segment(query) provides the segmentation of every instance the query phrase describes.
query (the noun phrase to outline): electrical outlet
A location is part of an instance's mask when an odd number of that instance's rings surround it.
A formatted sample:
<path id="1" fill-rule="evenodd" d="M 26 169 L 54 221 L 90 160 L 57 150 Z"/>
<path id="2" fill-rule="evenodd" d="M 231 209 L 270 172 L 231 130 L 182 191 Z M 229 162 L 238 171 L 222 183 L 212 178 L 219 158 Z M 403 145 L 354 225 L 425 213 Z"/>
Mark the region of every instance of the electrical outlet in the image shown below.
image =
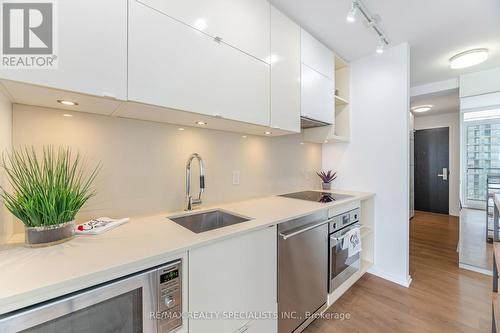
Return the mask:
<path id="1" fill-rule="evenodd" d="M 235 185 L 239 185 L 240 183 L 240 171 L 233 171 L 232 176 L 232 184 Z"/>

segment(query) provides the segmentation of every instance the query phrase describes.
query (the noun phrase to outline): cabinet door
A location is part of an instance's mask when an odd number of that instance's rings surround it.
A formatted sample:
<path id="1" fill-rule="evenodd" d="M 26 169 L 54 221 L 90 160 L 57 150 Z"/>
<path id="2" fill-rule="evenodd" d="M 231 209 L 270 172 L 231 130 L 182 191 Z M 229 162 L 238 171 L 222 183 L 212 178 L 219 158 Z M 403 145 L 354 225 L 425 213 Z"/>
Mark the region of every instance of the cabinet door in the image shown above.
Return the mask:
<path id="1" fill-rule="evenodd" d="M 333 52 L 324 45 L 314 37 L 302 28 L 301 33 L 301 59 L 302 63 L 324 75 L 331 79 L 335 78 L 334 77 L 334 57 Z"/>
<path id="2" fill-rule="evenodd" d="M 217 37 L 221 38 L 224 42 L 232 46 L 264 61 L 268 61 L 269 56 L 270 32 L 270 3 L 266 0 L 172 0 L 137 0 L 179 21 L 207 34 L 213 38 Z"/>
<path id="3" fill-rule="evenodd" d="M 261 125 L 269 126 L 269 85 L 270 69 L 268 64 L 249 56 L 194 29 L 173 19 L 166 15 L 132 0 L 131 2 L 129 28 L 129 100 L 208 115 L 221 117 Z"/>
<path id="4" fill-rule="evenodd" d="M 256 312 L 261 313 L 265 312 L 276 313 L 277 309 L 277 243 L 276 226 L 217 242 L 194 250 L 189 252 L 189 309 L 190 313 L 205 312 L 222 314 L 224 312 L 241 313 Z M 198 319 L 190 319 L 189 328 L 190 333 L 231 333 L 246 330 L 250 332 L 261 332 L 272 333 L 277 331 L 277 323 L 276 319 L 264 320 L 248 318 L 230 319 L 222 318 L 208 320 Z"/>
<path id="5" fill-rule="evenodd" d="M 273 6 L 271 9 L 271 115 L 271 127 L 277 128 L 294 132 L 300 132 L 300 72 L 301 68 L 300 47 L 300 27 Z"/>
<path id="6" fill-rule="evenodd" d="M 0 77 L 16 81 L 20 81 L 44 86 L 99 96 L 111 96 L 119 99 L 126 100 L 127 83 L 127 0 L 85 0 L 65 0 L 56 2 L 56 11 L 58 26 L 55 41 L 57 46 L 55 50 L 58 61 L 57 69 L 18 69 L 0 70 Z"/>
<path id="7" fill-rule="evenodd" d="M 301 80 L 301 115 L 308 118 L 321 121 L 326 123 L 333 124 L 335 115 L 334 102 L 334 90 L 333 81 L 314 70 L 303 64 L 302 63 Z"/>

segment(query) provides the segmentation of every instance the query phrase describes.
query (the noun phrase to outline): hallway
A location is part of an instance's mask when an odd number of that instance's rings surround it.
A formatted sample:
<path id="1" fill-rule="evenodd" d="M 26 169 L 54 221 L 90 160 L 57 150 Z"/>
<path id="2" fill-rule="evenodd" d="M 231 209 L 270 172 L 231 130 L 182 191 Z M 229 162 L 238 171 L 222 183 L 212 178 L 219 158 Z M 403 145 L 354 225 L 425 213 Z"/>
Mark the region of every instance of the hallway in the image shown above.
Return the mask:
<path id="1" fill-rule="evenodd" d="M 437 332 L 489 332 L 491 317 L 491 277 L 458 268 L 458 255 L 456 251 L 459 232 L 458 217 L 417 211 L 410 223 L 410 273 L 413 279 L 410 288 L 405 288 L 372 275 L 367 274 L 327 311 L 331 313 L 345 313 L 351 315 L 349 320 L 321 319 L 314 322 L 305 332 L 310 333 L 345 332 Z"/>

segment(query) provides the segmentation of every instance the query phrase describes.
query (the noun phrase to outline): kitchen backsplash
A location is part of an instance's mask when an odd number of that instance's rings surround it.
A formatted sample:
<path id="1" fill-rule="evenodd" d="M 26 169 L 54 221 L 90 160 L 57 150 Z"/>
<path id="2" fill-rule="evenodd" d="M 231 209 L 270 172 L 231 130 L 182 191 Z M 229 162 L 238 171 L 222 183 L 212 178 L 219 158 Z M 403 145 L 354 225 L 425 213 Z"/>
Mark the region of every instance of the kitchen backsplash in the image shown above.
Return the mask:
<path id="1" fill-rule="evenodd" d="M 301 144 L 301 135 L 278 137 L 259 137 L 249 135 L 245 138 L 240 134 L 190 127 L 179 130 L 180 126 L 73 112 L 69 118 L 67 111 L 22 105 L 14 105 L 13 120 L 13 147 L 28 145 L 39 148 L 43 145 L 68 146 L 84 154 L 90 166 L 101 161 L 102 168 L 96 183 L 97 194 L 84 208 L 78 217 L 79 221 L 98 216 L 120 217 L 142 215 L 164 211 L 181 210 L 184 204 L 185 186 L 185 166 L 188 155 L 197 151 L 204 159 L 206 166 L 206 191 L 203 197 L 205 205 L 220 203 L 314 187 L 319 185 L 314 172 L 321 168 L 321 145 L 311 144 Z M 197 167 L 194 162 L 193 192 L 198 193 Z M 233 171 L 240 171 L 240 185 L 233 185 Z M 22 232 L 22 226 L 16 222 L 14 232 Z"/>
<path id="2" fill-rule="evenodd" d="M 10 148 L 12 141 L 12 106 L 10 102 L 4 94 L 2 90 L 0 90 L 0 153 Z M 11 215 L 0 201 L 0 244 L 4 243 L 9 238 L 13 231 L 13 220 Z M 0 185 L 3 187 L 7 187 L 8 183 L 3 170 L 0 168 Z"/>

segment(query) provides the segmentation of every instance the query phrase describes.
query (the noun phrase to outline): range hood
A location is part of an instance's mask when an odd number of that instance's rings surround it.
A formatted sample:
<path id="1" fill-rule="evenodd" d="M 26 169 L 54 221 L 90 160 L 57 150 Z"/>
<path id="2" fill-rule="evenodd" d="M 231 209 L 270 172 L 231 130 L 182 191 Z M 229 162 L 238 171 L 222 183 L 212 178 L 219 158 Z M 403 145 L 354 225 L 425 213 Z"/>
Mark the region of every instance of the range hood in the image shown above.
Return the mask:
<path id="1" fill-rule="evenodd" d="M 320 127 L 331 125 L 331 124 L 324 122 L 301 116 L 301 129 L 306 129 Z"/>

